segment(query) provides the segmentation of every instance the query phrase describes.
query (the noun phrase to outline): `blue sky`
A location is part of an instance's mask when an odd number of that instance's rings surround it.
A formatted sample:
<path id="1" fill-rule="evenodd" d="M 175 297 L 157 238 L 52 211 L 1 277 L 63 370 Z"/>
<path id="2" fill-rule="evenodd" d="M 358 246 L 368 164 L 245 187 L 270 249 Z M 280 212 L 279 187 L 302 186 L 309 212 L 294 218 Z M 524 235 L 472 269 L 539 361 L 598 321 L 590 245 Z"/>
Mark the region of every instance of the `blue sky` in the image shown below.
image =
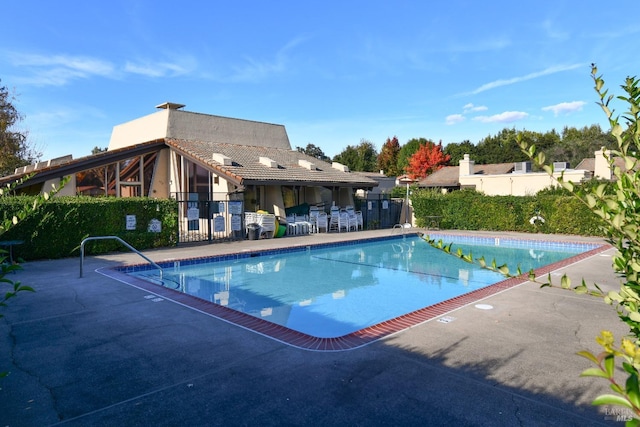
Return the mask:
<path id="1" fill-rule="evenodd" d="M 608 129 L 590 79 L 590 64 L 595 62 L 613 92 L 620 95 L 625 76 L 640 74 L 640 29 L 636 1 L 599 2 L 593 1 L 417 1 L 216 1 L 114 0 L 106 2 L 60 0 L 56 2 L 26 0 L 3 4 L 3 41 L 0 45 L 0 84 L 16 91 L 16 108 L 26 116 L 19 127 L 29 132 L 31 143 L 43 153 L 43 160 L 72 153 L 76 158 L 90 154 L 92 147 L 107 147 L 113 126 L 155 112 L 155 106 L 167 101 L 186 104 L 185 110 L 285 125 L 292 147 L 315 144 L 331 157 L 365 139 L 380 149 L 387 138 L 397 136 L 401 144 L 419 137 L 447 143 L 469 140 L 474 143 L 505 128 L 545 131 L 596 124 Z"/>

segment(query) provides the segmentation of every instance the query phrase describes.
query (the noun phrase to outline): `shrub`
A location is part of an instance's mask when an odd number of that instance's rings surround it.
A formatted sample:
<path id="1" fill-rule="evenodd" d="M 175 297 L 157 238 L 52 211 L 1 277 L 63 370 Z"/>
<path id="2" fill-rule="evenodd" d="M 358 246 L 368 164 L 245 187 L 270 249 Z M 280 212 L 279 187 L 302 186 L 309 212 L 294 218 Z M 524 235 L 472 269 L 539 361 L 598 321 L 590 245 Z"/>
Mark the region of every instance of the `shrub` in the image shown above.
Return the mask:
<path id="1" fill-rule="evenodd" d="M 15 227 L 7 232 L 3 238 L 25 240 L 24 244 L 15 249 L 23 259 L 51 259 L 78 255 L 81 241 L 88 236 L 118 236 L 139 250 L 175 245 L 177 236 L 177 203 L 173 200 L 161 200 L 145 198 L 103 198 L 81 197 L 58 197 L 51 200 Z M 0 212 L 10 216 L 31 200 L 27 195 L 17 197 L 6 197 L 0 200 Z M 114 240 L 89 241 L 86 246 L 87 253 L 104 253 L 123 249 L 122 245 Z M 153 219 L 161 221 L 161 233 L 148 232 L 149 222 Z M 126 230 L 126 215 L 136 215 L 136 230 Z"/>
<path id="2" fill-rule="evenodd" d="M 535 232 L 599 236 L 603 235 L 599 227 L 599 218 L 578 200 L 563 193 L 541 194 L 534 196 L 487 196 L 472 190 L 463 190 L 445 194 L 428 190 L 421 190 L 413 193 L 412 200 L 417 226 L 422 227 L 428 225 L 427 216 L 440 216 L 440 228 L 445 229 Z M 543 220 L 536 219 L 541 216 Z"/>

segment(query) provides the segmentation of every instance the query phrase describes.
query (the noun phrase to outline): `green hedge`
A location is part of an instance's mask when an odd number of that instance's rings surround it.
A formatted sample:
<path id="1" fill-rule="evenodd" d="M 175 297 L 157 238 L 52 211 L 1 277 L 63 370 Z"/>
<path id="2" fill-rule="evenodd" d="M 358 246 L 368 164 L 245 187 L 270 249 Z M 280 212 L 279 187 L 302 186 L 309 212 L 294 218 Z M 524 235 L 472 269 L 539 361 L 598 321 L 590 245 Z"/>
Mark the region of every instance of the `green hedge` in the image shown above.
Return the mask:
<path id="1" fill-rule="evenodd" d="M 14 247 L 14 253 L 25 260 L 44 259 L 52 259 L 79 255 L 80 244 L 84 238 L 91 236 L 118 236 L 137 249 L 141 250 L 158 247 L 175 246 L 177 242 L 178 229 L 177 216 L 178 209 L 176 201 L 144 198 L 55 197 L 40 207 L 32 214 L 0 237 L 1 240 L 23 240 L 25 244 Z M 0 198 L 0 217 L 12 217 L 23 205 L 33 203 L 33 197 L 20 196 Z M 116 240 L 89 241 L 85 245 L 85 254 L 98 254 L 128 249 Z M 149 223 L 153 218 L 161 221 L 161 233 L 147 231 Z M 136 215 L 136 230 L 126 230 L 126 215 Z"/>
<path id="2" fill-rule="evenodd" d="M 414 190 L 411 199 L 418 227 L 424 227 L 427 223 L 426 216 L 440 216 L 440 228 L 445 229 L 533 232 L 556 234 L 566 234 L 592 236 L 604 236 L 599 227 L 602 221 L 576 198 L 564 195 L 512 196 L 487 196 L 472 190 L 457 191 L 445 194 L 429 190 Z M 544 218 L 544 223 L 537 221 L 531 225 L 531 219 L 538 214 Z"/>

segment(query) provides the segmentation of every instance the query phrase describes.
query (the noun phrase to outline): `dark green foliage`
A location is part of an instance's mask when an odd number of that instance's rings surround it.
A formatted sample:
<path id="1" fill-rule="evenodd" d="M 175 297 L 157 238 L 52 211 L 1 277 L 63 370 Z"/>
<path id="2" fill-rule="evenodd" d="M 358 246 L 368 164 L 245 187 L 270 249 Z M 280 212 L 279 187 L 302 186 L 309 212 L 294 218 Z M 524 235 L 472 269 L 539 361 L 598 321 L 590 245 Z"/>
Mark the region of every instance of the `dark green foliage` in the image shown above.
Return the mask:
<path id="1" fill-rule="evenodd" d="M 476 159 L 476 145 L 467 140 L 460 143 L 450 143 L 444 147 L 444 153 L 449 155 L 450 157 L 448 164 L 452 166 L 458 166 L 461 159 L 463 159 L 465 154 L 469 154 L 471 159 Z"/>
<path id="2" fill-rule="evenodd" d="M 297 151 L 308 155 L 323 161 L 327 162 L 331 162 L 331 159 L 327 156 L 325 154 L 321 149 L 313 144 L 309 143 L 305 148 L 300 147 L 296 147 Z"/>
<path id="3" fill-rule="evenodd" d="M 569 162 L 571 167 L 575 168 L 584 158 L 594 158 L 594 152 L 604 146 L 609 149 L 616 148 L 616 141 L 611 133 L 603 131 L 598 124 L 579 129 L 572 127 L 565 127 L 560 134 L 554 129 L 545 133 L 505 128 L 495 135 L 490 135 L 481 140 L 476 145 L 467 140 L 460 143 L 450 143 L 444 147 L 444 153 L 451 155 L 450 165 L 457 166 L 465 154 L 469 154 L 476 164 L 504 163 L 517 162 L 527 160 L 527 156 L 520 149 L 515 139 L 519 138 L 529 146 L 535 145 L 536 149 L 545 153 L 549 162 Z"/>
<path id="4" fill-rule="evenodd" d="M 25 240 L 24 244 L 16 247 L 15 252 L 24 260 L 43 259 L 52 259 L 79 255 L 79 247 L 82 240 L 90 236 L 118 236 L 139 250 L 176 245 L 178 204 L 173 200 L 162 200 L 142 198 L 55 197 L 2 236 L 4 240 Z M 34 198 L 23 196 L 18 197 L 7 197 L 0 199 L 0 218 L 12 215 Z M 96 254 L 127 249 L 115 240 L 90 241 L 84 246 L 87 254 Z M 149 223 L 153 219 L 158 219 L 162 225 L 162 232 L 156 233 L 147 231 Z M 126 216 L 128 215 L 136 215 L 136 230 L 126 231 Z"/>
<path id="5" fill-rule="evenodd" d="M 471 190 L 465 190 L 444 194 L 432 191 L 421 190 L 412 192 L 411 198 L 418 227 L 426 226 L 426 216 L 440 216 L 440 228 L 445 229 L 532 232 L 581 235 L 602 236 L 601 220 L 582 203 L 574 198 L 562 195 L 514 196 L 487 196 Z M 531 219 L 538 215 L 544 218 L 544 222 Z"/>
<path id="6" fill-rule="evenodd" d="M 349 167 L 351 171 L 375 172 L 377 168 L 377 160 L 378 154 L 373 144 L 369 141 L 362 139 L 359 145 L 355 146 L 349 145 L 340 153 L 333 158 L 333 162 L 338 162 Z"/>

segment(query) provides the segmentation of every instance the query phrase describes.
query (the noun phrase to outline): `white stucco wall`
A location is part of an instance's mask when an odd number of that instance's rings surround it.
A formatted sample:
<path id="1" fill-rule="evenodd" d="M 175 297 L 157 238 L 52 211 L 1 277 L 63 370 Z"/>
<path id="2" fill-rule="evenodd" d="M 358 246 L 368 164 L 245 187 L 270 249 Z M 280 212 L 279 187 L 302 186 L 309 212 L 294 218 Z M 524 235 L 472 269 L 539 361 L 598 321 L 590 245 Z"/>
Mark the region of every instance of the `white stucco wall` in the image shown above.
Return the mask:
<path id="1" fill-rule="evenodd" d="M 613 172 L 609 160 L 611 157 L 611 152 L 602 147 L 602 149 L 595 152 L 594 173 L 595 177 L 609 180 L 613 178 Z"/>
<path id="2" fill-rule="evenodd" d="M 516 173 L 489 175 L 476 175 L 460 176 L 459 179 L 461 186 L 475 186 L 476 191 L 482 192 L 488 195 L 512 195 L 519 196 L 532 195 L 550 186 L 558 186 L 557 180 L 548 175 L 545 171 L 537 173 Z M 564 179 L 573 182 L 579 182 L 590 177 L 590 172 L 582 170 L 566 170 L 564 174 Z M 556 179 L 561 174 L 557 173 L 553 175 Z"/>

